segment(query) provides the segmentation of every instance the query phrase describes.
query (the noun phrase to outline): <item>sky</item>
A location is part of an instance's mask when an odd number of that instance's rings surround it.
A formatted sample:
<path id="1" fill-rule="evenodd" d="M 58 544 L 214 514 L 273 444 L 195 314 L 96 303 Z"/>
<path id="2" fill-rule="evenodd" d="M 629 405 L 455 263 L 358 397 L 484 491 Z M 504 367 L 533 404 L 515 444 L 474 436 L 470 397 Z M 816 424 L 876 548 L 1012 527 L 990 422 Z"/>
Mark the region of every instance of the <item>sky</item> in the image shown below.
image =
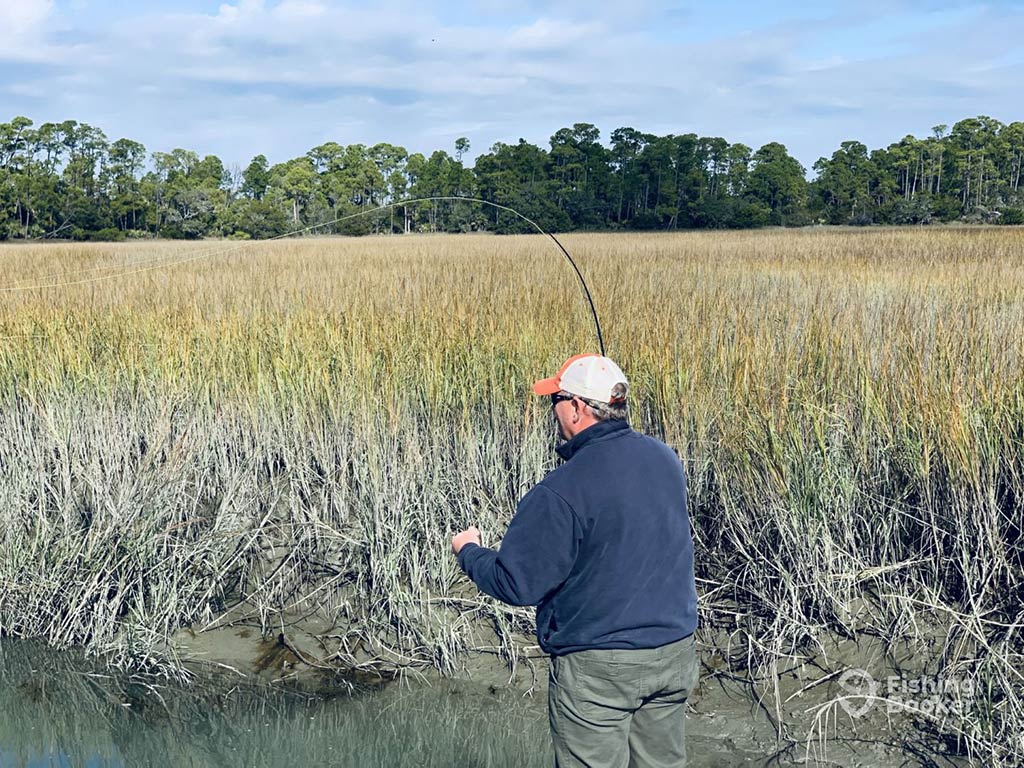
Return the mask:
<path id="1" fill-rule="evenodd" d="M 259 152 L 279 163 L 324 142 L 400 144 L 411 151 L 452 150 L 456 137 L 469 137 L 471 159 L 498 141 L 527 140 L 545 147 L 555 130 L 579 122 L 596 124 L 606 142 L 614 129 L 625 125 L 658 135 L 694 133 L 757 146 L 779 140 L 808 168 L 851 138 L 879 148 L 910 134 L 928 136 L 933 126 L 983 114 L 1008 122 L 1024 119 L 1024 0 L 981 3 L 937 0 L 717 2 L 473 0 L 361 3 L 344 0 L 236 0 L 224 3 L 191 0 L 0 0 L 0 122 L 22 114 L 38 123 L 73 119 L 101 128 L 111 140 L 124 137 L 143 142 L 150 152 L 186 148 L 243 166 Z"/>

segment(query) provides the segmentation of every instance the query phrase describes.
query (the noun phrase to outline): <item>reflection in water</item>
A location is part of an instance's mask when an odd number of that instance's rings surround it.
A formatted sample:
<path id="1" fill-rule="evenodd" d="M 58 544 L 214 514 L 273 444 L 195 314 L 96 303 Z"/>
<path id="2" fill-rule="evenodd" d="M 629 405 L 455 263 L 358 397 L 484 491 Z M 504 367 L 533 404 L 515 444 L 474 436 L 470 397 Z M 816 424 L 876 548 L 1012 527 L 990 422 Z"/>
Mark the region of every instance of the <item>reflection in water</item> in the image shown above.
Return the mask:
<path id="1" fill-rule="evenodd" d="M 350 693 L 344 685 L 333 693 L 312 694 L 218 678 L 188 687 L 165 684 L 153 689 L 151 679 L 119 677 L 74 653 L 57 653 L 33 642 L 0 642 L 0 767 L 11 766 L 305 766 L 549 766 L 553 761 L 548 745 L 546 714 L 541 702 L 510 692 L 490 693 L 486 688 L 455 683 L 410 689 L 395 685 L 381 690 Z"/>

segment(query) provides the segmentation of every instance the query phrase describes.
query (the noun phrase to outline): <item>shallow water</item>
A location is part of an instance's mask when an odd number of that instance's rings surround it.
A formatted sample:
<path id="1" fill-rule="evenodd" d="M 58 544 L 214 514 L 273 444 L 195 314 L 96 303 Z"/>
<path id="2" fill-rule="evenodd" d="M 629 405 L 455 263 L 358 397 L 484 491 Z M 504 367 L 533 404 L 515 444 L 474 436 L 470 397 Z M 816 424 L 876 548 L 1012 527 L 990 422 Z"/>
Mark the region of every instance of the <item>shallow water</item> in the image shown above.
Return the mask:
<path id="1" fill-rule="evenodd" d="M 185 686 L 163 682 L 151 689 L 152 679 L 118 676 L 73 652 L 55 652 L 35 643 L 4 640 L 0 645 L 0 766 L 306 766 L 550 766 L 553 761 L 549 748 L 545 710 L 539 699 L 465 683 L 446 683 L 433 686 L 392 684 L 384 688 L 351 690 L 344 684 L 317 693 L 241 682 L 238 678 L 213 677 Z"/>

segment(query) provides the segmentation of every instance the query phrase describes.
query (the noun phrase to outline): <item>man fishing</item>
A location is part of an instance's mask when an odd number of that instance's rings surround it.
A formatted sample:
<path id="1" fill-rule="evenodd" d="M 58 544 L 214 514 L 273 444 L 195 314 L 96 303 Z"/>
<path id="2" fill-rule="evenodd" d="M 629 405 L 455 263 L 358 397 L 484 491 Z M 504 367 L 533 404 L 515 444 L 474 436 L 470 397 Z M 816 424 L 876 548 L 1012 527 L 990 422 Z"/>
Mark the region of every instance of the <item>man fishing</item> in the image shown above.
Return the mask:
<path id="1" fill-rule="evenodd" d="M 685 476 L 679 458 L 666 444 L 632 430 L 627 421 L 627 378 L 608 357 L 588 354 L 572 356 L 554 376 L 534 383 L 533 393 L 549 397 L 562 442 L 556 450 L 564 461 L 523 497 L 497 551 L 482 546 L 475 526 L 452 537 L 452 547 L 462 568 L 482 591 L 510 605 L 537 605 L 537 635 L 541 648 L 551 656 L 548 701 L 550 726 L 557 766 L 674 767 L 686 764 L 684 703 L 699 679 L 694 637 L 697 621 L 697 603 Z"/>

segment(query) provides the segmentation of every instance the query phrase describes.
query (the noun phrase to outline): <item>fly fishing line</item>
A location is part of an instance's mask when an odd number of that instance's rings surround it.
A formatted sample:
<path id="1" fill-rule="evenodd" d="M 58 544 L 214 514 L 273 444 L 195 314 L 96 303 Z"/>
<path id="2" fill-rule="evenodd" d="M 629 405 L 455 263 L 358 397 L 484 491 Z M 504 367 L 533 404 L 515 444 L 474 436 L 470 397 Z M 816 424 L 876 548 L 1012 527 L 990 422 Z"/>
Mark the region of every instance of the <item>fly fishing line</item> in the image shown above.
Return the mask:
<path id="1" fill-rule="evenodd" d="M 375 215 L 397 208 L 425 202 L 464 202 L 485 205 L 510 213 L 525 222 L 540 234 L 551 240 L 571 266 L 579 282 L 592 317 L 601 355 L 605 355 L 605 345 L 597 311 L 590 290 L 580 269 L 569 251 L 555 235 L 541 227 L 537 222 L 509 206 L 478 198 L 455 196 L 431 196 L 396 201 L 371 209 L 350 214 L 259 241 L 262 244 L 288 238 L 366 216 Z M 174 267 L 239 251 L 252 246 L 251 241 L 213 250 L 171 259 L 160 257 L 138 261 L 124 268 L 106 266 L 67 271 L 42 278 L 57 277 L 72 278 L 26 285 L 10 285 L 0 288 L 0 293 L 10 293 L 70 287 L 112 280 L 152 271 Z M 119 270 L 106 274 L 94 275 L 93 273 L 111 269 Z"/>

